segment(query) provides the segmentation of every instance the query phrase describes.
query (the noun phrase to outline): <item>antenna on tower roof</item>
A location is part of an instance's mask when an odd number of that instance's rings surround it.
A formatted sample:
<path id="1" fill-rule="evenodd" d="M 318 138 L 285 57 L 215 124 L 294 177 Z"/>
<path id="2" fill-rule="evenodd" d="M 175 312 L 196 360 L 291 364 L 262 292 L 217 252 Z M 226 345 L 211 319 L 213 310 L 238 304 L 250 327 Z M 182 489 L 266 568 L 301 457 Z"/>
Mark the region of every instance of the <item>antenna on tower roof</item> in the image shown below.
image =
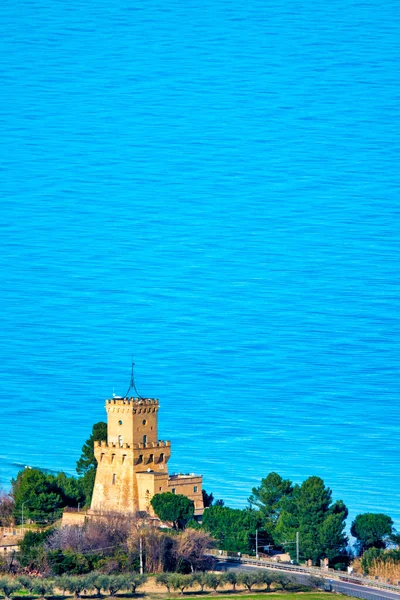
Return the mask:
<path id="1" fill-rule="evenodd" d="M 132 360 L 131 375 L 129 387 L 125 395 L 125 398 L 128 398 L 129 392 L 133 389 L 135 392 L 138 398 L 142 399 L 143 400 L 144 399 L 139 393 L 136 387 L 134 379 L 134 367 L 135 363 L 133 361 L 133 357 Z"/>

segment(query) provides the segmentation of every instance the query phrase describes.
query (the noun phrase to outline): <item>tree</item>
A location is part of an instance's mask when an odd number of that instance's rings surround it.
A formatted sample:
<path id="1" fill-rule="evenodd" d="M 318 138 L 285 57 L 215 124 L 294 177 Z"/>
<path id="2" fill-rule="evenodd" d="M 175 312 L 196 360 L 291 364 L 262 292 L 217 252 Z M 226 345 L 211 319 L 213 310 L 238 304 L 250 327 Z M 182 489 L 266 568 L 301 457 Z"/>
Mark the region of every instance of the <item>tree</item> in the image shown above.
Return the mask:
<path id="1" fill-rule="evenodd" d="M 14 503 L 12 497 L 8 494 L 0 490 L 0 527 L 8 527 L 12 526 L 14 521 L 13 516 Z"/>
<path id="2" fill-rule="evenodd" d="M 44 600 L 46 596 L 52 596 L 54 592 L 53 583 L 49 579 L 41 578 L 35 578 L 32 588 L 32 592 L 40 596 Z"/>
<path id="3" fill-rule="evenodd" d="M 157 494 L 151 499 L 151 504 L 158 517 L 163 521 L 172 522 L 174 529 L 184 529 L 187 522 L 193 517 L 194 511 L 194 502 L 182 494 L 173 494 L 169 492 Z"/>
<path id="4" fill-rule="evenodd" d="M 166 587 L 169 594 L 171 590 L 170 574 L 168 573 L 161 573 L 157 575 L 156 576 L 156 582 L 158 585 L 162 585 Z"/>
<path id="5" fill-rule="evenodd" d="M 238 582 L 237 573 L 234 571 L 228 571 L 222 574 L 223 583 L 224 583 L 232 585 L 232 591 L 236 593 L 236 586 Z"/>
<path id="6" fill-rule="evenodd" d="M 33 589 L 35 584 L 35 579 L 37 578 L 33 578 L 27 575 L 22 575 L 17 577 L 17 580 L 21 587 L 25 588 L 28 592 L 32 592 Z"/>
<path id="7" fill-rule="evenodd" d="M 370 548 L 385 548 L 390 540 L 393 533 L 393 522 L 391 518 L 384 514 L 365 513 L 363 514 L 357 515 L 351 526 L 351 534 L 356 538 L 358 550 L 361 553 Z"/>
<path id="8" fill-rule="evenodd" d="M 276 583 L 280 585 L 283 590 L 286 590 L 291 583 L 293 583 L 293 579 L 292 576 L 282 573 L 278 573 L 275 579 Z"/>
<path id="9" fill-rule="evenodd" d="M 198 584 L 202 593 L 204 592 L 204 588 L 207 584 L 207 573 L 201 572 L 199 572 L 194 574 L 193 578 L 193 582 Z"/>
<path id="10" fill-rule="evenodd" d="M 252 489 L 252 494 L 249 499 L 250 506 L 256 506 L 261 512 L 264 518 L 274 524 L 278 519 L 282 505 L 283 500 L 291 497 L 293 490 L 293 486 L 291 480 L 284 480 L 279 474 L 272 472 L 265 478 L 261 480 L 261 486 Z"/>
<path id="11" fill-rule="evenodd" d="M 0 577 L 0 590 L 4 595 L 6 599 L 6 600 L 10 600 L 12 594 L 18 590 L 19 588 L 19 583 L 15 580 L 9 577 Z"/>
<path id="12" fill-rule="evenodd" d="M 207 549 L 214 547 L 214 541 L 209 534 L 201 530 L 188 528 L 180 534 L 176 541 L 175 551 L 178 561 L 178 571 L 181 564 L 185 561 L 189 564 L 192 572 L 202 569 L 205 562 L 207 561 L 207 557 L 204 556 Z"/>
<path id="13" fill-rule="evenodd" d="M 126 582 L 128 587 L 130 587 L 132 594 L 136 593 L 137 589 L 145 583 L 147 579 L 146 575 L 142 574 L 132 573 L 134 574 L 128 574 L 126 577 Z"/>
<path id="14" fill-rule="evenodd" d="M 193 576 L 188 574 L 174 573 L 170 575 L 170 584 L 173 589 L 177 590 L 179 589 L 182 596 L 185 589 L 192 586 L 194 581 Z"/>
<path id="15" fill-rule="evenodd" d="M 278 574 L 273 572 L 273 571 L 268 570 L 264 570 L 262 571 L 261 572 L 262 578 L 262 582 L 267 586 L 267 590 L 269 591 L 273 582 L 274 584 L 277 580 Z"/>
<path id="16" fill-rule="evenodd" d="M 213 589 L 215 593 L 216 592 L 218 587 L 221 583 L 222 579 L 221 575 L 217 575 L 216 573 L 212 573 L 210 572 L 205 574 L 206 576 L 206 586 L 211 589 Z"/>
<path id="17" fill-rule="evenodd" d="M 60 473 L 55 476 L 50 474 L 45 473 L 38 469 L 32 469 L 28 468 L 19 472 L 16 479 L 12 481 L 14 501 L 14 516 L 17 520 L 22 521 L 22 513 L 25 519 L 31 519 L 48 522 L 54 520 L 60 516 L 62 508 L 68 506 L 77 507 L 79 502 L 83 502 L 84 497 L 80 487 L 79 480 L 71 477 L 67 477 L 64 473 Z"/>
<path id="18" fill-rule="evenodd" d="M 85 578 L 77 576 L 67 576 L 65 575 L 56 582 L 57 587 L 60 587 L 60 589 L 69 591 L 69 592 L 74 594 L 74 598 L 77 600 L 80 596 L 82 592 L 85 588 Z"/>
<path id="19" fill-rule="evenodd" d="M 292 496 L 287 498 L 283 501 L 281 510 L 274 531 L 274 542 L 279 545 L 290 542 L 287 548 L 292 558 L 296 558 L 296 533 L 299 532 L 300 548 L 301 556 L 305 559 L 311 559 L 314 563 L 323 558 L 331 559 L 341 553 L 345 553 L 347 538 L 344 532 L 345 522 L 348 512 L 346 507 L 342 501 L 337 502 L 332 504 L 332 491 L 325 486 L 323 480 L 315 476 L 311 476 L 300 485 L 294 485 Z"/>
<path id="20" fill-rule="evenodd" d="M 210 533 L 212 537 L 218 540 L 219 547 L 223 548 L 224 550 L 236 552 L 250 552 L 255 550 L 255 535 L 257 528 L 259 531 L 260 539 L 262 538 L 265 543 L 269 543 L 272 539 L 268 534 L 262 531 L 263 525 L 263 519 L 260 511 L 249 509 L 233 509 L 228 507 L 213 505 L 204 512 L 202 523 L 202 528 Z"/>
<path id="21" fill-rule="evenodd" d="M 42 532 L 34 531 L 26 531 L 24 536 L 19 545 L 20 549 L 19 558 L 21 565 L 29 570 L 36 570 L 42 573 L 42 572 L 47 570 L 48 564 L 46 553 L 44 549 L 44 544 L 47 538 L 51 535 L 52 531 L 51 529 Z"/>
<path id="22" fill-rule="evenodd" d="M 238 583 L 244 585 L 248 591 L 251 591 L 255 584 L 256 585 L 264 582 L 263 575 L 261 572 L 256 571 L 254 572 L 239 572 L 237 579 Z"/>
<path id="23" fill-rule="evenodd" d="M 202 489 L 202 493 L 204 509 L 212 505 L 214 498 L 213 494 L 212 493 L 208 494 L 205 489 Z"/>
<path id="24" fill-rule="evenodd" d="M 171 538 L 170 534 L 164 533 L 156 527 L 145 527 L 143 528 L 139 525 L 138 529 L 133 536 L 130 537 L 129 544 L 131 551 L 135 556 L 135 560 L 139 561 L 139 556 L 140 538 L 142 538 L 143 550 L 145 561 L 146 571 L 154 573 L 163 571 L 169 569 L 174 547 L 176 543 L 176 537 Z"/>
<path id="25" fill-rule="evenodd" d="M 94 453 L 94 441 L 107 441 L 107 423 L 103 422 L 99 422 L 93 425 L 91 434 L 90 436 L 83 445 L 81 455 L 77 462 L 77 472 L 81 477 L 81 486 L 84 493 L 86 505 L 90 505 L 93 491 L 97 467 L 97 462 Z"/>
<path id="26" fill-rule="evenodd" d="M 129 586 L 126 575 L 120 574 L 121 575 L 116 575 L 108 577 L 108 589 L 110 597 L 114 597 L 119 590 L 123 589 L 127 589 Z"/>
<path id="27" fill-rule="evenodd" d="M 90 562 L 90 557 L 81 553 L 77 553 L 71 550 L 64 551 L 58 550 L 50 551 L 46 554 L 52 571 L 55 575 L 69 574 L 78 575 L 88 574 L 91 570 L 92 566 Z"/>
<path id="28" fill-rule="evenodd" d="M 60 491 L 51 486 L 47 475 L 38 469 L 26 469 L 19 472 L 16 480 L 12 481 L 15 504 L 14 511 L 14 515 L 17 520 L 22 520 L 22 509 L 24 512 L 25 519 L 28 518 L 39 520 L 47 519 L 62 507 L 63 503 Z"/>
<path id="29" fill-rule="evenodd" d="M 127 515 L 121 514 L 109 513 L 106 519 L 102 520 L 89 520 L 83 527 L 75 525 L 58 527 L 51 534 L 46 541 L 46 548 L 52 550 L 73 551 L 77 553 L 92 553 L 101 552 L 103 548 L 116 547 L 126 549 L 131 532 L 132 526 L 135 521 Z"/>
<path id="30" fill-rule="evenodd" d="M 108 576 L 103 573 L 93 571 L 87 575 L 85 579 L 85 585 L 86 589 L 95 589 L 97 597 L 101 597 L 101 593 L 104 588 L 104 590 L 108 589 Z"/>
<path id="31" fill-rule="evenodd" d="M 97 468 L 97 462 L 94 453 L 94 441 L 107 441 L 107 423 L 103 422 L 99 422 L 93 425 L 91 434 L 90 436 L 83 445 L 80 458 L 78 459 L 76 468 L 78 475 L 83 475 L 92 468 Z"/>

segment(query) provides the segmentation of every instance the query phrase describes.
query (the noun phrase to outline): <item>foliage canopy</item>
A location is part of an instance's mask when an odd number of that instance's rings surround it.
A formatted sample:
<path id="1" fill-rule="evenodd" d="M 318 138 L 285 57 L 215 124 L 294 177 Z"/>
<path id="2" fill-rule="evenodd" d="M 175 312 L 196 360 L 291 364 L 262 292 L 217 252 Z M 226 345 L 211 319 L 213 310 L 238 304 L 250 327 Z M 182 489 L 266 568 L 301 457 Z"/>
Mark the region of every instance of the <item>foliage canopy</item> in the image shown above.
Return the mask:
<path id="1" fill-rule="evenodd" d="M 393 522 L 391 518 L 384 514 L 376 513 L 364 513 L 356 516 L 356 517 L 351 526 L 351 533 L 357 540 L 357 544 L 358 548 L 361 553 L 370 548 L 385 548 L 388 542 L 390 537 L 393 533 Z"/>
<path id="2" fill-rule="evenodd" d="M 184 529 L 187 522 L 194 516 L 194 502 L 187 497 L 181 494 L 174 494 L 170 492 L 156 494 L 151 500 L 151 504 L 158 517 L 163 521 L 172 522 L 174 529 Z"/>

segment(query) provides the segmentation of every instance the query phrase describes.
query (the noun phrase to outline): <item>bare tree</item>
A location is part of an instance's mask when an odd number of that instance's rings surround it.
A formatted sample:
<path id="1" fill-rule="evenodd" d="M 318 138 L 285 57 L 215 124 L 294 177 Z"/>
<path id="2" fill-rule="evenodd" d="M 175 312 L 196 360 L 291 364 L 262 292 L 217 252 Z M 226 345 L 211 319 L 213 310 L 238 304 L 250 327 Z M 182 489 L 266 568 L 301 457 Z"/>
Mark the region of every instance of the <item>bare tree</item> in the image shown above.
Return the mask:
<path id="1" fill-rule="evenodd" d="M 75 525 L 65 526 L 56 529 L 46 542 L 46 549 L 53 550 L 72 550 L 76 552 L 96 552 L 118 548 L 128 550 L 128 540 L 131 534 L 132 528 L 132 518 L 120 514 L 112 513 L 107 513 L 107 515 L 96 516 L 88 521 L 83 527 Z"/>
<path id="2" fill-rule="evenodd" d="M 205 555 L 206 550 L 214 546 L 214 540 L 210 535 L 202 530 L 188 528 L 177 537 L 174 550 L 177 558 L 178 567 L 186 560 L 190 565 L 192 572 L 203 570 L 204 563 L 209 559 Z"/>
<path id="3" fill-rule="evenodd" d="M 0 527 L 10 527 L 14 525 L 13 512 L 14 507 L 14 503 L 13 499 L 10 494 L 0 490 Z"/>
<path id="4" fill-rule="evenodd" d="M 170 536 L 162 532 L 155 527 L 149 527 L 137 533 L 136 549 L 138 549 L 140 544 L 139 537 L 142 536 L 142 541 L 146 570 L 147 572 L 156 573 L 162 572 L 168 565 L 168 555 L 172 542 Z"/>

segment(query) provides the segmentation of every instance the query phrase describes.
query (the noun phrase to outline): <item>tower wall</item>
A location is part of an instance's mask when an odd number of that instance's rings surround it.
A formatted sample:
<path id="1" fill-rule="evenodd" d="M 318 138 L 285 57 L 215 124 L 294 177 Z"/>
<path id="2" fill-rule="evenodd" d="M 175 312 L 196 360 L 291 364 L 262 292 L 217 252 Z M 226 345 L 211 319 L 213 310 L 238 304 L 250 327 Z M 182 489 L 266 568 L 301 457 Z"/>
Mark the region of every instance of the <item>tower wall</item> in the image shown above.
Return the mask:
<path id="1" fill-rule="evenodd" d="M 157 399 L 122 398 L 114 398 L 106 401 L 106 407 L 108 422 L 108 442 L 120 445 L 121 443 L 133 444 L 143 443 L 145 435 L 147 442 L 158 442 L 158 415 L 159 403 Z"/>
<path id="2" fill-rule="evenodd" d="M 137 474 L 138 498 L 139 511 L 145 511 L 153 516 L 155 514 L 150 503 L 152 497 L 158 493 L 163 493 L 168 491 L 168 473 L 150 473 L 145 472 Z"/>
<path id="3" fill-rule="evenodd" d="M 134 452 L 132 448 L 122 447 L 96 442 L 94 451 L 98 464 L 92 500 L 91 508 L 95 510 L 120 511 L 133 512 L 137 510 L 137 488 L 134 467 Z"/>
<path id="4" fill-rule="evenodd" d="M 139 510 L 139 498 L 137 474 L 150 472 L 164 474 L 168 479 L 168 469 L 167 464 L 170 457 L 170 442 L 159 441 L 146 444 L 123 444 L 122 447 L 116 444 L 109 444 L 105 442 L 95 442 L 94 453 L 98 464 L 91 508 L 97 510 L 135 511 Z"/>

